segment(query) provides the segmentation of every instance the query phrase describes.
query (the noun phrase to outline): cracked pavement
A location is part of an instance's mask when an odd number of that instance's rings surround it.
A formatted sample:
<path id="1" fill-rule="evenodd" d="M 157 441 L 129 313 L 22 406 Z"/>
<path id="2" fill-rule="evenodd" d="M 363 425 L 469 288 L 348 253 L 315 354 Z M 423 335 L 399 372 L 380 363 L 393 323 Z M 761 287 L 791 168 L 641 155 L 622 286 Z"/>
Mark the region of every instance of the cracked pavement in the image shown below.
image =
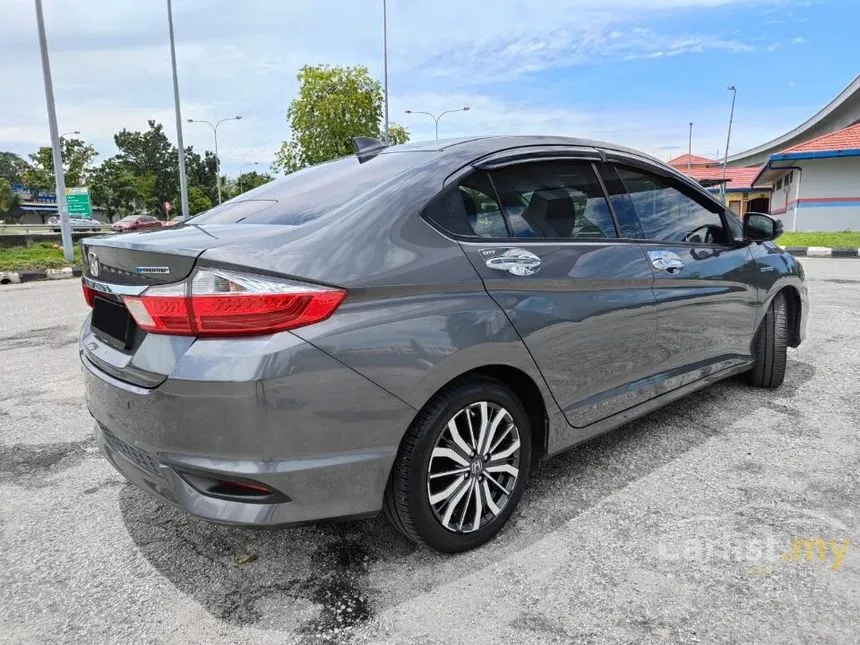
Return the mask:
<path id="1" fill-rule="evenodd" d="M 812 309 L 807 343 L 790 352 L 786 384 L 777 391 L 754 390 L 735 380 L 717 384 L 547 462 L 533 475 L 518 511 L 497 539 L 480 550 L 449 557 L 413 547 L 379 519 L 276 530 L 252 530 L 209 524 L 159 503 L 125 482 L 97 452 L 85 406 L 76 347 L 77 332 L 86 310 L 77 280 L 0 287 L 0 569 L 0 643 L 459 643 L 678 642 L 855 643 L 860 611 L 860 460 L 857 453 L 860 428 L 860 261 L 806 259 Z"/>

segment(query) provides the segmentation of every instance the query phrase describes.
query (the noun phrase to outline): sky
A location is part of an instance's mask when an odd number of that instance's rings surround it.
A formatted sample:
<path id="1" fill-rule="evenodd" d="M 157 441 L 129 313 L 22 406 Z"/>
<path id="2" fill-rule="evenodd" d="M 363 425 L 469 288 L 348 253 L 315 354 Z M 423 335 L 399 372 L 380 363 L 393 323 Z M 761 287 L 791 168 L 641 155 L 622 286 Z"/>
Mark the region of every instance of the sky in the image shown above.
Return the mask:
<path id="1" fill-rule="evenodd" d="M 429 116 L 403 113 L 408 109 L 435 112 L 469 105 L 471 111 L 448 114 L 440 120 L 440 138 L 490 134 L 554 134 L 594 138 L 635 147 L 663 159 L 685 153 L 692 120 L 694 153 L 712 157 L 724 151 L 731 100 L 728 84 L 738 87 L 730 153 L 736 153 L 776 137 L 811 117 L 860 73 L 859 2 L 855 0 L 388 0 L 389 99 L 391 121 L 407 126 L 413 141 L 433 139 L 433 121 Z M 383 76 L 382 0 L 173 0 L 182 118 L 213 120 L 241 114 L 242 120 L 223 123 L 218 132 L 223 174 L 267 169 L 282 141 L 290 135 L 285 113 L 297 90 L 297 70 L 308 64 L 365 65 L 380 82 Z M 172 141 L 176 136 L 165 0 L 43 0 L 60 132 L 79 130 L 104 159 L 116 153 L 112 135 L 120 129 L 145 130 L 149 118 L 163 123 Z M 33 0 L 0 0 L 0 149 L 26 155 L 50 141 Z M 197 150 L 212 149 L 212 132 L 205 125 L 183 123 L 184 140 Z"/>

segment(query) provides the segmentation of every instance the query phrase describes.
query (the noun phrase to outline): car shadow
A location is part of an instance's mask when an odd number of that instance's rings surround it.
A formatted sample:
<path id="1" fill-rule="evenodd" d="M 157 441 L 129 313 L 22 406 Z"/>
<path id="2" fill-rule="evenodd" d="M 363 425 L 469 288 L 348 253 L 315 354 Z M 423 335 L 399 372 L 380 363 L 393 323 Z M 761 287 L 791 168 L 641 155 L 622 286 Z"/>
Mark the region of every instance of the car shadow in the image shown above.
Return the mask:
<path id="1" fill-rule="evenodd" d="M 370 620 L 374 613 L 497 562 L 528 547 L 614 493 L 662 467 L 725 431 L 728 424 L 764 409 L 794 416 L 802 413 L 791 406 L 791 399 L 815 373 L 813 365 L 791 360 L 784 387 L 774 391 L 749 388 L 736 379 L 719 383 L 546 461 L 533 475 L 516 514 L 495 540 L 481 549 L 450 557 L 417 547 L 403 538 L 380 517 L 359 521 L 331 522 L 280 530 L 260 530 L 211 524 L 158 501 L 127 483 L 120 492 L 119 503 L 124 523 L 142 555 L 181 592 L 189 596 L 216 617 L 228 623 L 281 631 L 304 643 L 338 642 L 349 630 Z M 396 576 L 396 591 L 381 582 Z"/>

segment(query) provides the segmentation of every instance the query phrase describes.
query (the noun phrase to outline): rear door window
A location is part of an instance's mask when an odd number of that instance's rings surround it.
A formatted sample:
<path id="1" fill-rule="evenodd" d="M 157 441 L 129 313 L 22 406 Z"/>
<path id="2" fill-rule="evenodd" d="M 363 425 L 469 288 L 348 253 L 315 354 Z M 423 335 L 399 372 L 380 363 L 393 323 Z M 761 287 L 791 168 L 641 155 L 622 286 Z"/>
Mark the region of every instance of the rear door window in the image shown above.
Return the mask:
<path id="1" fill-rule="evenodd" d="M 513 237 L 560 238 L 616 238 L 617 234 L 609 206 L 590 161 L 556 161 L 520 164 L 491 172 L 492 181 L 509 220 Z"/>

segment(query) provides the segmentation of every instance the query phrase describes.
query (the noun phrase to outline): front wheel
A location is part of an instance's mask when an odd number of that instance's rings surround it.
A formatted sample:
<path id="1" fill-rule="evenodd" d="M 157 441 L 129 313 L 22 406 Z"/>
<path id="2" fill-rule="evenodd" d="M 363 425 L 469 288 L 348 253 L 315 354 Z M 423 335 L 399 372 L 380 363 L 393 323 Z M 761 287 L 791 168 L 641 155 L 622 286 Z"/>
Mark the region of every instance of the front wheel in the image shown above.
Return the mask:
<path id="1" fill-rule="evenodd" d="M 404 438 L 394 465 L 385 498 L 384 509 L 389 520 L 409 539 L 443 552 L 460 552 L 480 546 L 494 537 L 516 508 L 528 478 L 531 455 L 531 431 L 528 416 L 518 398 L 506 385 L 492 378 L 476 376 L 464 378 L 443 390 L 417 415 Z"/>
<path id="2" fill-rule="evenodd" d="M 748 372 L 748 381 L 750 385 L 759 387 L 774 388 L 778 387 L 783 383 L 786 370 L 788 337 L 788 318 L 786 301 L 783 293 L 778 293 L 772 301 L 761 324 L 753 342 L 753 346 L 756 362 L 753 368 Z"/>

